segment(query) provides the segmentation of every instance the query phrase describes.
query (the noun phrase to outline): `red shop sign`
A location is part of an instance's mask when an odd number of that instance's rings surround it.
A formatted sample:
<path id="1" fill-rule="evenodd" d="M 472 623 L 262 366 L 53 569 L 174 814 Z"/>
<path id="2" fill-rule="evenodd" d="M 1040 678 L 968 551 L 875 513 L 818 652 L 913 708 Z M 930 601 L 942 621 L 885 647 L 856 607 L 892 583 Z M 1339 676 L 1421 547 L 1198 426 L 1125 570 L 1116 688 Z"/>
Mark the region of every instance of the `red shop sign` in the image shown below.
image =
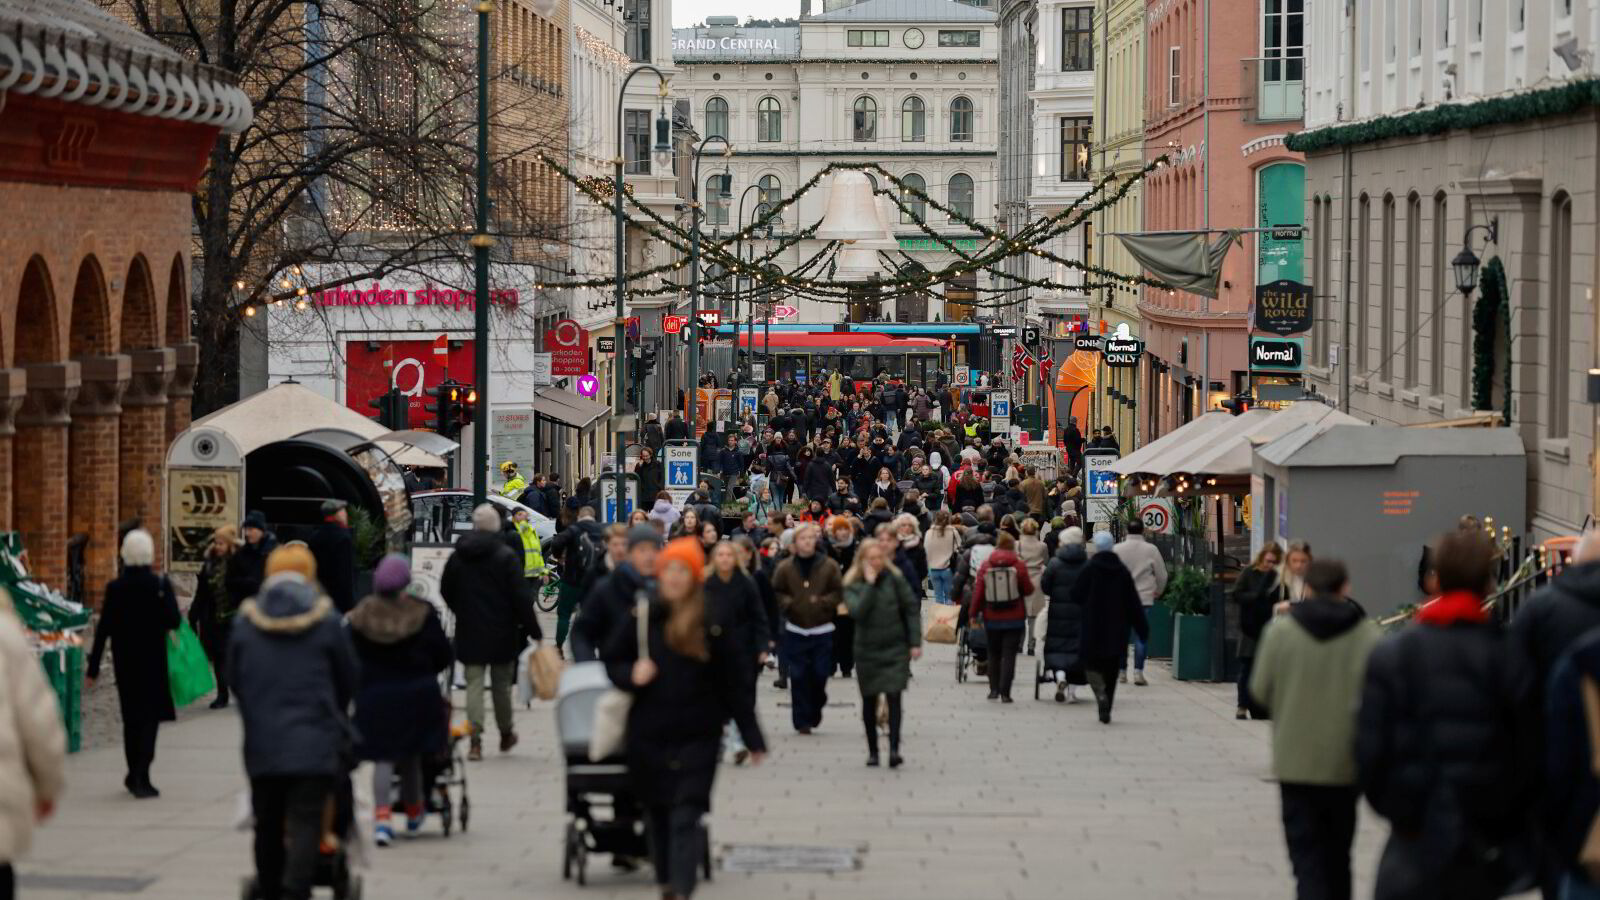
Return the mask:
<path id="1" fill-rule="evenodd" d="M 545 349 L 552 355 L 552 374 L 556 376 L 568 376 L 581 375 L 588 371 L 587 333 L 575 320 L 563 319 L 556 322 L 554 327 L 546 332 Z"/>

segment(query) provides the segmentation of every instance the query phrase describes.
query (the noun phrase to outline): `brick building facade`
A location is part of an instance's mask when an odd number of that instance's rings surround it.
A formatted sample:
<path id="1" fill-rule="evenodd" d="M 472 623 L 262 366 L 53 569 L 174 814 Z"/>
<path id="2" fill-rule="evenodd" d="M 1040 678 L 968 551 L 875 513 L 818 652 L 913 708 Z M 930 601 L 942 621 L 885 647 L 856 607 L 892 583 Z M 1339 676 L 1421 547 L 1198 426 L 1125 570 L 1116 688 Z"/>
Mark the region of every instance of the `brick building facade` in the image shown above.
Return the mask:
<path id="1" fill-rule="evenodd" d="M 26 42 L 64 48 L 60 68 L 47 64 L 41 78 L 25 75 L 0 96 L 0 332 L 0 529 L 22 531 L 32 572 L 55 588 L 80 587 L 82 598 L 94 600 L 116 569 L 119 524 L 136 520 L 158 536 L 162 530 L 162 467 L 170 437 L 187 425 L 198 351 L 189 340 L 188 274 L 192 224 L 191 195 L 219 129 L 239 129 L 249 122 L 249 103 L 224 75 L 188 62 L 82 0 L 63 0 L 45 17 L 23 0 L 0 0 L 0 28 Z M 128 61 L 128 68 L 167 74 L 135 86 L 118 70 L 84 62 L 112 53 Z M 82 582 L 69 583 L 69 547 L 82 547 Z M 0 83 L 6 83 L 8 61 L 0 57 Z"/>

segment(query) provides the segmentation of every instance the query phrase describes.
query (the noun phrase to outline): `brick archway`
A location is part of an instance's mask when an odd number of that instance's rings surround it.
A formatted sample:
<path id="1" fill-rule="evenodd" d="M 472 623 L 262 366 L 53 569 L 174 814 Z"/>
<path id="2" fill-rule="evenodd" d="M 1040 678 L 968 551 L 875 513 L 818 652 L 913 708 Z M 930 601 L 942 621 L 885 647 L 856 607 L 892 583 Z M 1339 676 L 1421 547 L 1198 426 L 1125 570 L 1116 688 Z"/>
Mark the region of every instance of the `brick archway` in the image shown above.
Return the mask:
<path id="1" fill-rule="evenodd" d="M 121 351 L 130 358 L 130 376 L 121 399 L 116 438 L 120 453 L 116 461 L 115 491 L 106 506 L 115 510 L 119 523 L 138 522 L 156 537 L 158 562 L 164 548 L 161 497 L 162 465 L 167 444 L 168 389 L 174 351 L 161 345 L 156 298 L 148 266 L 143 255 L 137 255 L 131 263 L 121 311 Z"/>
<path id="2" fill-rule="evenodd" d="M 62 484 L 67 521 L 66 548 L 67 580 L 63 583 L 70 595 L 82 602 L 97 603 L 105 584 L 116 572 L 120 467 L 119 440 L 120 402 L 130 374 L 129 357 L 115 353 L 111 297 L 101 264 L 93 254 L 80 261 L 71 303 L 68 343 L 71 357 L 78 369 L 79 385 L 72 402 L 61 463 L 72 489 Z M 140 287 L 129 281 L 122 298 L 136 297 Z"/>
<path id="3" fill-rule="evenodd" d="M 13 499 L 12 524 L 22 534 L 31 570 L 44 582 L 56 587 L 65 587 L 67 524 L 67 426 L 77 386 L 76 366 L 61 357 L 62 342 L 58 331 L 59 313 L 49 268 L 41 256 L 32 257 L 25 268 L 16 311 L 14 363 L 25 371 L 26 391 L 17 415 L 10 463 L 11 487 L 27 484 L 28 490 L 8 490 Z"/>
<path id="4" fill-rule="evenodd" d="M 109 354 L 113 348 L 111 327 L 110 306 L 105 278 L 98 260 L 91 254 L 80 263 L 72 295 L 69 334 L 69 358 Z"/>
<path id="5" fill-rule="evenodd" d="M 174 256 L 170 267 L 165 314 L 165 333 L 167 345 L 174 346 L 184 343 L 189 339 L 190 307 L 184 256 L 180 253 Z"/>

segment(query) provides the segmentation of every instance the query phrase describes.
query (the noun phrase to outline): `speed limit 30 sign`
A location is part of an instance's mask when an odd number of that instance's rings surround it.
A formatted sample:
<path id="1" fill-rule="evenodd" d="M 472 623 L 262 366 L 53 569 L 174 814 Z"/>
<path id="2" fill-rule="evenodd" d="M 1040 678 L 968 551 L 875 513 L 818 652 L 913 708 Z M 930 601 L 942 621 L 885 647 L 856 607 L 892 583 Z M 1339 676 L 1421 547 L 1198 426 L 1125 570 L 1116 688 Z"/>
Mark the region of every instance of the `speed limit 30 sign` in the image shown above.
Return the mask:
<path id="1" fill-rule="evenodd" d="M 1137 512 L 1146 534 L 1169 534 L 1174 532 L 1174 507 L 1170 498 L 1140 497 L 1136 505 Z"/>

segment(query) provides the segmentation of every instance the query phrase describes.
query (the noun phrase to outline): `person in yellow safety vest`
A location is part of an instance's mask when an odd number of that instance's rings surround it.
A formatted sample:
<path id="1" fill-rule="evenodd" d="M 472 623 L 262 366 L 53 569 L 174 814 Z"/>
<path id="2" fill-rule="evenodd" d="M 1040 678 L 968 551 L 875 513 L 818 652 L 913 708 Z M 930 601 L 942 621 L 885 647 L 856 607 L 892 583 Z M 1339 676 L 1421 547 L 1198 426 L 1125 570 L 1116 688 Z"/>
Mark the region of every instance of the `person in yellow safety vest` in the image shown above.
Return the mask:
<path id="1" fill-rule="evenodd" d="M 524 578 L 531 579 L 542 577 L 545 573 L 545 565 L 538 536 L 530 519 L 530 512 L 525 508 L 518 508 L 513 515 L 514 527 L 522 542 L 523 554 Z"/>
<path id="2" fill-rule="evenodd" d="M 963 425 L 963 430 L 967 439 L 976 439 L 979 434 L 979 425 L 977 419 L 973 418 Z"/>
<path id="3" fill-rule="evenodd" d="M 500 466 L 500 471 L 506 482 L 500 492 L 502 496 L 512 499 L 517 499 L 526 488 L 527 483 L 517 470 L 517 464 L 513 461 L 505 461 Z"/>

